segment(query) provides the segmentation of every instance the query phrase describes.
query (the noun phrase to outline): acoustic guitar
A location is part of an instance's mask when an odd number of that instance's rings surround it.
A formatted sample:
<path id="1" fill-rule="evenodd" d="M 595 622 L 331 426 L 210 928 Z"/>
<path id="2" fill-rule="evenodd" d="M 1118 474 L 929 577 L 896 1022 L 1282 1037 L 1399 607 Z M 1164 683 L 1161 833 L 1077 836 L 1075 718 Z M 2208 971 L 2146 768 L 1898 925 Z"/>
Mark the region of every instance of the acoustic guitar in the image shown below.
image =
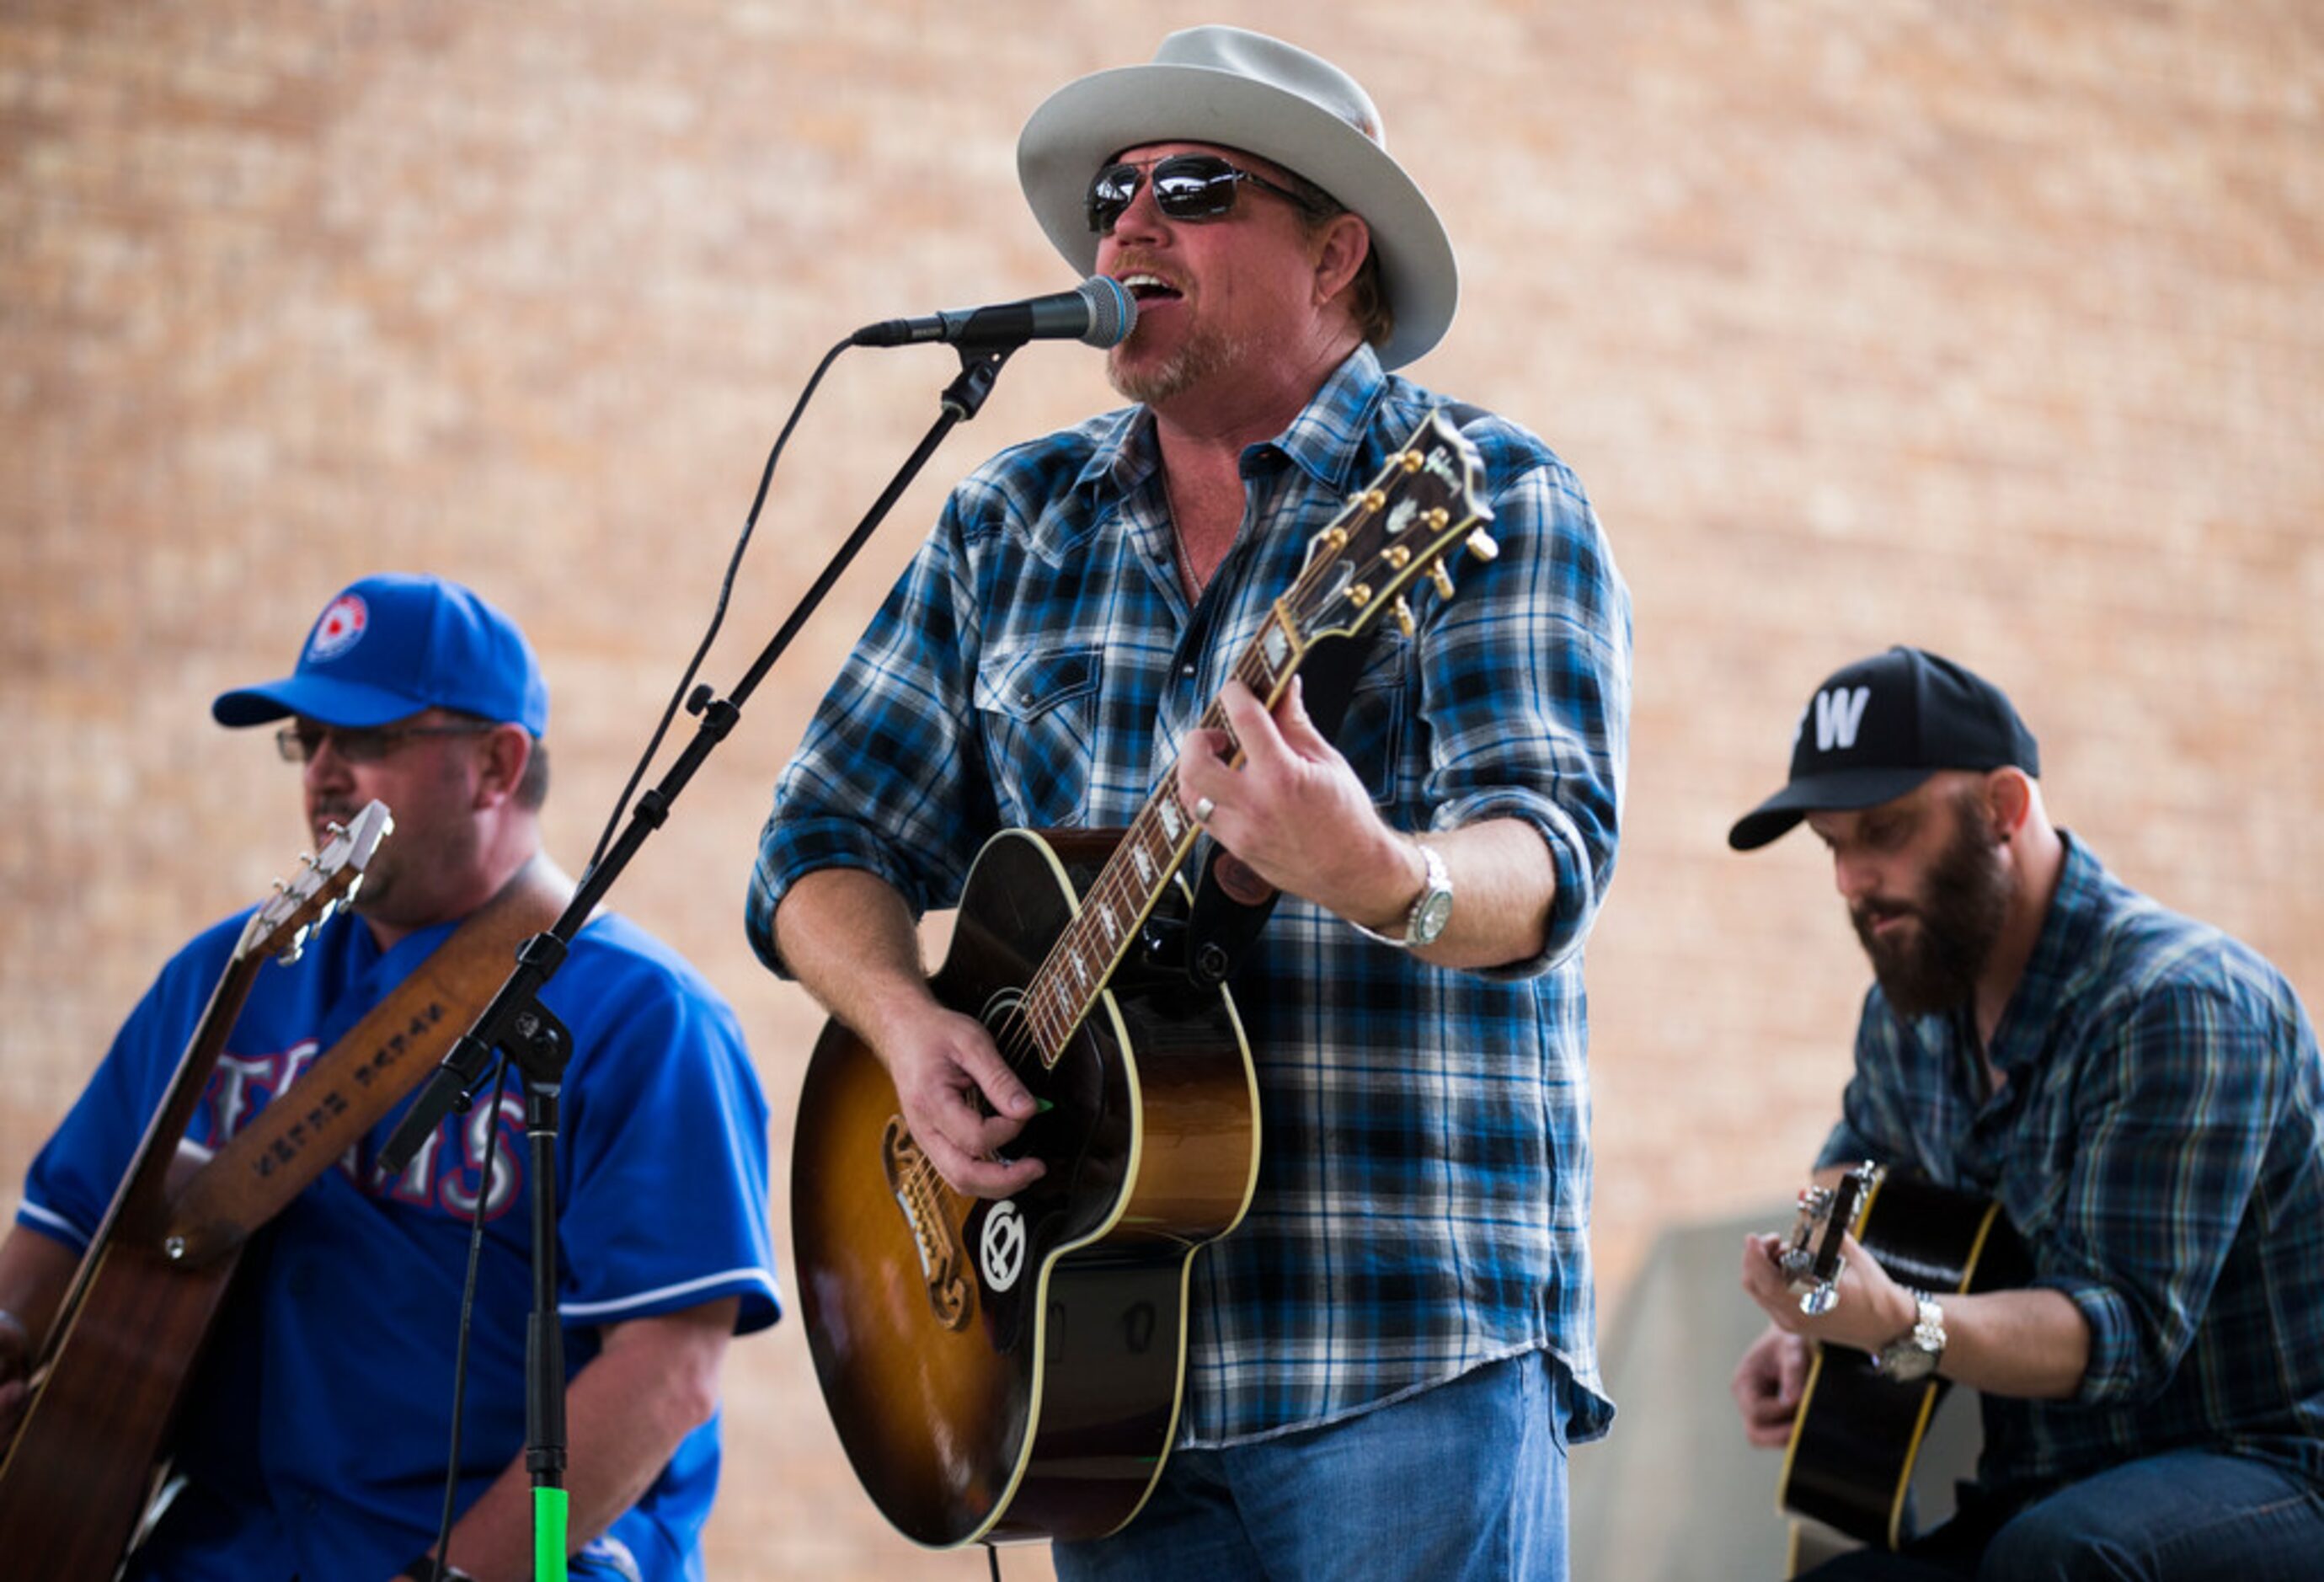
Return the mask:
<path id="1" fill-rule="evenodd" d="M 355 893 L 365 866 L 392 823 L 385 805 L 374 800 L 251 915 L 214 990 L 32 1364 L 26 1412 L 0 1466 L 0 1523 L 9 1575 L 91 1579 L 115 1575 L 152 1489 L 175 1411 L 238 1263 L 239 1245 L 206 1259 L 189 1256 L 187 1240 L 171 1231 L 171 1195 L 208 1157 L 184 1135 L 237 1015 L 266 959 L 296 962 L 309 937 Z"/>
<path id="2" fill-rule="evenodd" d="M 1002 832 L 985 846 L 967 875 L 946 961 L 929 981 L 945 1005 L 980 1018 L 1040 1106 L 1009 1152 L 1042 1158 L 1047 1172 L 1014 1198 L 964 1198 L 937 1176 L 908 1129 L 884 1066 L 853 1032 L 834 1021 L 822 1033 L 805 1079 L 792 1159 L 794 1263 L 807 1335 L 825 1401 L 853 1468 L 877 1507 L 904 1535 L 925 1546 L 1099 1536 L 1128 1523 L 1151 1491 L 1174 1439 L 1184 1365 L 1186 1283 L 1193 1253 L 1238 1225 L 1251 1200 L 1259 1157 L 1257 1078 L 1231 997 L 1151 958 L 1157 927 L 1187 899 L 1178 874 L 1200 832 L 1172 768 L 1125 832 Z M 1313 541 L 1302 573 L 1233 672 L 1270 706 L 1319 646 L 1358 636 L 1390 612 L 1411 629 L 1405 589 L 1424 574 L 1452 595 L 1443 559 L 1459 542 L 1489 559 L 1476 450 L 1436 412 Z M 1215 700 L 1201 724 L 1229 728 Z"/>
<path id="3" fill-rule="evenodd" d="M 1827 1344 L 1817 1347 L 1779 1481 L 1778 1506 L 1861 1542 L 1893 1550 L 1912 1539 L 1909 1493 L 1932 1418 L 1951 1383 L 1934 1374 L 1902 1384 L 1875 1371 L 1868 1353 Z M 1839 1226 L 1853 1223 L 1856 1237 L 1891 1277 L 1908 1286 L 1942 1296 L 2021 1286 L 2031 1274 L 2030 1259 L 1997 1203 L 1866 1164 L 1851 1170 L 1834 1189 L 1803 1194 L 1800 1221 L 1783 1262 L 1803 1294 L 1803 1309 L 1813 1312 L 1839 1273 Z"/>

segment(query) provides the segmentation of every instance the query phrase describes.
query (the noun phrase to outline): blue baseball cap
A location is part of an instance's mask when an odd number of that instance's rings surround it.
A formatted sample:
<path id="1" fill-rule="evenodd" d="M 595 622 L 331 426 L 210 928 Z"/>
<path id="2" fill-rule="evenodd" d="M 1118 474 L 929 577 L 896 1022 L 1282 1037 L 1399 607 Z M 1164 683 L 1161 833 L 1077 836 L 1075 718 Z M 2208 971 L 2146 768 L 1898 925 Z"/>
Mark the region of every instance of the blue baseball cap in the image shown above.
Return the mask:
<path id="1" fill-rule="evenodd" d="M 464 587 L 434 577 L 382 573 L 353 583 L 329 601 L 314 624 L 292 675 L 218 696 L 211 705 L 215 719 L 228 726 L 254 726 L 296 715 L 334 726 L 364 728 L 390 724 L 434 707 L 498 721 L 519 723 L 537 738 L 546 735 L 549 695 L 533 651 L 516 624 L 501 610 Z"/>

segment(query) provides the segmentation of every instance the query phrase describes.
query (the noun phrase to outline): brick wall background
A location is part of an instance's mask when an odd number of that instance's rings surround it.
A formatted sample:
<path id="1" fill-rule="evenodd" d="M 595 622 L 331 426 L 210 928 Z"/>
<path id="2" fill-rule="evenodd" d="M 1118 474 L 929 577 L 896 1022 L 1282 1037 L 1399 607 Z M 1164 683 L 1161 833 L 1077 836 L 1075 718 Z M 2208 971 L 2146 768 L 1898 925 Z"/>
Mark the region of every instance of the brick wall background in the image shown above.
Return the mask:
<path id="1" fill-rule="evenodd" d="M 1144 58 L 1167 28 L 1228 14 L 1328 51 L 1363 78 L 1462 250 L 1462 316 L 1417 376 L 1537 428 L 1590 485 L 1637 597 L 1637 733 L 1622 869 L 1591 955 L 1600 1250 L 1609 1322 L 1658 1227 L 1785 1198 L 1831 1112 L 1864 973 L 1814 848 L 1795 838 L 1749 862 L 1724 850 L 1725 824 L 1779 780 L 1794 710 L 1829 669 L 1896 639 L 1948 651 L 2004 684 L 2043 737 L 2052 810 L 2139 885 L 2257 944 L 2311 997 L 2323 994 L 2318 601 L 2324 589 L 2324 14 L 2301 0 L 1701 3 L 1283 0 L 1268 7 L 715 0 L 301 4 L 14 0 L 0 5 L 0 1203 L 161 958 L 195 926 L 256 896 L 300 847 L 291 770 L 206 719 L 216 690 L 282 671 L 322 598 L 369 569 L 430 568 L 473 582 L 513 610 L 542 649 L 556 693 L 551 847 L 577 868 L 706 621 L 768 444 L 824 347 L 864 321 L 1070 284 L 1017 197 L 1010 151 L 1025 114 L 1069 76 Z M 836 594 L 616 893 L 622 907 L 688 951 L 744 1010 L 783 1140 L 816 1013 L 754 967 L 739 931 L 743 874 L 770 782 L 817 692 L 953 476 L 991 450 L 1111 402 L 1094 356 L 1047 345 L 1023 354 Z M 795 1324 L 733 1354 L 729 1485 L 713 1530 L 714 1571 L 727 1577 L 981 1575 L 979 1556 L 917 1557 L 880 1524 L 837 1460 Z M 706 676 L 731 685 L 929 420 L 951 359 L 925 350 L 844 358 L 808 416 L 776 486 Z"/>

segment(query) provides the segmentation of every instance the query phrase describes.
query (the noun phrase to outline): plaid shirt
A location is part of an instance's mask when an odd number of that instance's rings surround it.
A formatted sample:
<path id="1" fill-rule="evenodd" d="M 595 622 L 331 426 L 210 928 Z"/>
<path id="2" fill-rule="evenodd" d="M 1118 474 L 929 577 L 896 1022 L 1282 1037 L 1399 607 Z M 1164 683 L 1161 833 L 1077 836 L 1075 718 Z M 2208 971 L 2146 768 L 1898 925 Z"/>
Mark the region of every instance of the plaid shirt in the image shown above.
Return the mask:
<path id="1" fill-rule="evenodd" d="M 1240 1227 L 1194 1259 L 1183 1443 L 1221 1445 L 1340 1418 L 1528 1349 L 1552 1348 L 1579 1382 L 1571 1434 L 1590 1438 L 1610 1418 L 1594 1359 L 1582 948 L 1613 868 L 1630 700 L 1628 598 L 1579 481 L 1539 440 L 1501 420 L 1470 412 L 1463 431 L 1481 450 L 1499 559 L 1464 564 L 1451 601 L 1420 584 L 1416 637 L 1382 621 L 1337 741 L 1391 824 L 1411 830 L 1512 817 L 1536 827 L 1553 855 L 1558 890 L 1547 947 L 1539 957 L 1485 974 L 1445 971 L 1376 943 L 1315 906 L 1286 896 L 1231 983 L 1259 1076 L 1263 1149 L 1256 1200 Z M 1149 413 L 1127 408 L 1000 455 L 964 481 L 841 673 L 778 787 L 748 902 L 751 938 L 778 972 L 769 923 L 787 887 L 813 869 L 853 865 L 885 878 L 918 911 L 954 906 L 980 844 L 1002 827 L 1126 826 L 1137 813 L 1303 563 L 1308 543 L 1439 402 L 1358 349 L 1277 440 L 1244 451 L 1247 516 L 1237 543 L 1196 606 L 1184 596 Z"/>
<path id="2" fill-rule="evenodd" d="M 2324 1070 L 2314 1033 L 2292 989 L 2264 959 L 2217 930 L 2171 912 L 2122 884 L 2070 836 L 2062 875 L 2031 961 L 1996 1033 L 1990 1057 L 2007 1080 L 1987 1099 L 1972 1030 L 1960 1014 L 1902 1022 L 1874 988 L 1860 1022 L 1855 1075 L 1821 1163 L 1873 1158 L 2000 1201 L 2033 1255 L 2036 1285 L 2064 1292 L 2089 1322 L 2090 1359 L 2078 1392 L 2063 1402 L 1983 1398 L 1987 1446 L 1979 1476 L 2005 1494 L 2031 1493 L 2171 1448 L 2204 1444 L 2274 1458 L 2324 1483 Z"/>

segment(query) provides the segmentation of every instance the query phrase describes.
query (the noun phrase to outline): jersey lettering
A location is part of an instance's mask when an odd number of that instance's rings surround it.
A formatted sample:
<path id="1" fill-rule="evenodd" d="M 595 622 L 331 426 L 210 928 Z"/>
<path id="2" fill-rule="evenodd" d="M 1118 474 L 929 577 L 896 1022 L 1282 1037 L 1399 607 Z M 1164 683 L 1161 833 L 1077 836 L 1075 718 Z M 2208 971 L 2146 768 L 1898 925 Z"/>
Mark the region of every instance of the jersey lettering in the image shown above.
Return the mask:
<path id="1" fill-rule="evenodd" d="M 213 1151 L 221 1148 L 244 1127 L 272 1097 L 283 1090 L 319 1051 L 317 1041 L 306 1039 L 280 1053 L 253 1056 L 221 1053 L 207 1085 L 201 1107 L 208 1116 L 207 1143 Z"/>
<path id="2" fill-rule="evenodd" d="M 461 1130 L 465 1158 L 465 1168 L 445 1170 L 437 1187 L 440 1204 L 447 1211 L 466 1217 L 475 1214 L 488 1158 L 491 1181 L 484 1217 L 493 1219 L 506 1212 L 521 1179 L 521 1163 L 509 1145 L 512 1130 L 521 1135 L 525 1115 L 523 1101 L 516 1095 L 503 1095 L 496 1106 L 475 1109 Z"/>
<path id="3" fill-rule="evenodd" d="M 491 1185 L 484 1217 L 494 1220 L 508 1212 L 523 1183 L 523 1161 L 514 1143 L 524 1134 L 522 1098 L 505 1094 L 497 1106 L 480 1106 L 465 1117 L 450 1115 L 417 1149 L 406 1170 L 392 1182 L 374 1182 L 366 1143 L 359 1142 L 334 1162 L 334 1169 L 365 1194 L 464 1217 L 472 1216 L 484 1182 L 484 1161 L 491 1159 Z M 188 1137 L 207 1157 L 250 1125 L 261 1110 L 280 1098 L 311 1066 L 321 1051 L 319 1042 L 310 1038 L 278 1053 L 257 1055 L 220 1054 Z"/>

